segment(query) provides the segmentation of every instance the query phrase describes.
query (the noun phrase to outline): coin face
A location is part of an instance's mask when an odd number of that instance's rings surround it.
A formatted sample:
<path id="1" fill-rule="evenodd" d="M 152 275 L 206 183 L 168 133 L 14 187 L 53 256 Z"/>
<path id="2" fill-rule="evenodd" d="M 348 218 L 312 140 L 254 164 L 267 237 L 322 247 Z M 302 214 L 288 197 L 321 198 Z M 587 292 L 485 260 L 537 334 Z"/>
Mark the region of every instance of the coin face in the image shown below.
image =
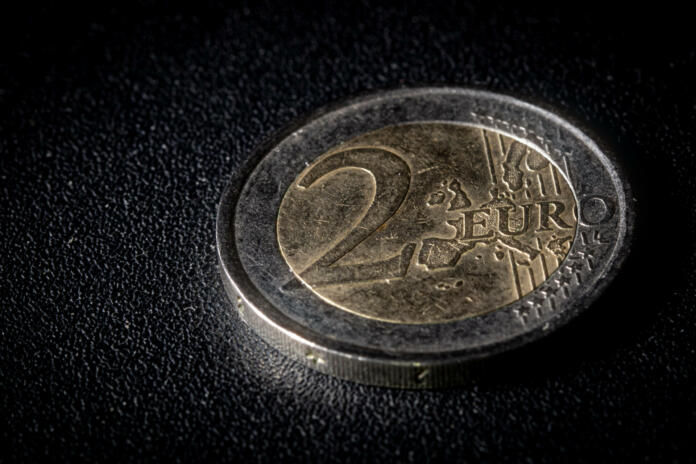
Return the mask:
<path id="1" fill-rule="evenodd" d="M 355 314 L 391 322 L 416 324 L 444 322 L 487 313 L 518 300 L 545 282 L 566 257 L 577 226 L 576 199 L 563 173 L 535 148 L 496 131 L 468 125 L 426 122 L 396 125 L 363 134 L 329 150 L 304 169 L 287 190 L 278 211 L 277 232 L 281 253 L 299 279 L 327 302 Z"/>
<path id="2" fill-rule="evenodd" d="M 219 208 L 217 235 L 224 284 L 244 320 L 277 349 L 321 371 L 361 382 L 398 387 L 431 387 L 458 383 L 468 361 L 508 349 L 556 328 L 589 304 L 608 282 L 626 253 L 631 220 L 626 184 L 606 154 L 590 137 L 554 114 L 508 96 L 457 88 L 420 88 L 381 93 L 340 104 L 294 126 L 257 151 L 246 168 L 231 182 Z"/>

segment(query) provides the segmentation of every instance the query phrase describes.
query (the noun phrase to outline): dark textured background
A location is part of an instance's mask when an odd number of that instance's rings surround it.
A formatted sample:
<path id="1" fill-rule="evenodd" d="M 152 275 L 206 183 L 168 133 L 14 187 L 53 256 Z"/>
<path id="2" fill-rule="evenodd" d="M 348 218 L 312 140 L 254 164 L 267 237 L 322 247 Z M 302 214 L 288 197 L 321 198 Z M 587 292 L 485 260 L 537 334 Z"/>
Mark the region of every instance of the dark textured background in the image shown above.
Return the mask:
<path id="1" fill-rule="evenodd" d="M 408 462 L 457 461 L 584 461 L 597 454 L 607 461 L 693 461 L 696 436 L 696 258 L 693 245 L 696 229 L 696 113 L 693 29 L 689 15 L 661 2 L 660 9 L 606 11 L 606 5 L 580 4 L 572 9 L 410 3 L 385 6 L 354 4 L 228 6 L 198 2 L 182 7 L 157 2 L 121 7 L 25 6 L 20 13 L 3 13 L 0 71 L 0 277 L 0 461 L 51 459 L 66 461 L 180 457 L 184 460 Z M 476 86 L 542 102 L 593 127 L 616 150 L 631 178 L 640 205 L 634 250 L 616 282 L 587 313 L 557 333 L 496 362 L 462 388 L 443 391 L 400 391 L 361 386 L 330 378 L 291 363 L 259 341 L 231 311 L 217 273 L 214 234 L 216 206 L 227 180 L 255 145 L 299 115 L 340 98 L 375 89 L 430 83 Z"/>

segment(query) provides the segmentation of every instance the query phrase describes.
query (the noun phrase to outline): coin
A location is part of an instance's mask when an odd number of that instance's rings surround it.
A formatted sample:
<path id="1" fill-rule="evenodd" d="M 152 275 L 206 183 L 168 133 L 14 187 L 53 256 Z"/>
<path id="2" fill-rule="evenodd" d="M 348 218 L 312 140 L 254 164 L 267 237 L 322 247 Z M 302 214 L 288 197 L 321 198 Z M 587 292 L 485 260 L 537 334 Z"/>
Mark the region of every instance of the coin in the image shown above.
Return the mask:
<path id="1" fill-rule="evenodd" d="M 217 238 L 223 281 L 243 320 L 275 348 L 303 363 L 328 374 L 368 384 L 411 388 L 453 385 L 466 378 L 467 362 L 497 354 L 552 331 L 586 308 L 611 280 L 627 252 L 632 219 L 628 187 L 606 150 L 579 128 L 553 113 L 512 97 L 476 90 L 443 87 L 408 89 L 377 93 L 327 108 L 296 124 L 260 147 L 229 185 L 218 210 Z"/>

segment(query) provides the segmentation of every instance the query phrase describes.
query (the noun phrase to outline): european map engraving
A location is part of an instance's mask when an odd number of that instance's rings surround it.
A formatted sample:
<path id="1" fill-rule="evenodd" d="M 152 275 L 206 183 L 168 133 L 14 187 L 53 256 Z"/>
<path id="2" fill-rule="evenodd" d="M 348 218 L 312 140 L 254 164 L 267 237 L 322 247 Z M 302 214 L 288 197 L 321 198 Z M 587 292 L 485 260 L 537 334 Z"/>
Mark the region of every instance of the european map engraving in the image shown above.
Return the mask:
<path id="1" fill-rule="evenodd" d="M 393 126 L 359 136 L 315 159 L 288 189 L 278 212 L 277 231 L 280 250 L 298 279 L 286 285 L 286 292 L 302 283 L 331 304 L 363 316 L 398 323 L 436 323 L 487 313 L 506 305 L 541 287 L 540 295 L 516 315 L 523 323 L 546 308 L 551 311 L 556 300 L 581 278 L 580 266 L 592 266 L 591 254 L 567 257 L 578 227 L 578 206 L 565 174 L 532 146 L 496 131 L 446 123 L 422 123 Z M 590 223 L 600 223 L 612 206 L 600 199 L 587 202 L 584 213 Z M 601 240 L 601 236 L 584 230 L 580 236 L 583 241 Z"/>

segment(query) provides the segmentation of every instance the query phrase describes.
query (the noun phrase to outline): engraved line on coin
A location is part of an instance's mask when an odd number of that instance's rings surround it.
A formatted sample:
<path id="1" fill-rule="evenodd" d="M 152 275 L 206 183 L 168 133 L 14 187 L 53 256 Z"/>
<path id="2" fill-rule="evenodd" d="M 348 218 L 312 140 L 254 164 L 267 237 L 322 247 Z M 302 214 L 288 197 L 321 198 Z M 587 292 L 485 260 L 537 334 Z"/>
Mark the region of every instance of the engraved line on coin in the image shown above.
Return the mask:
<path id="1" fill-rule="evenodd" d="M 486 158 L 487 162 L 488 162 L 491 175 L 491 181 L 492 185 L 497 185 L 497 180 L 495 172 L 495 166 L 492 158 L 492 154 L 488 138 L 486 129 L 480 129 L 482 134 L 484 150 L 485 150 Z"/>

